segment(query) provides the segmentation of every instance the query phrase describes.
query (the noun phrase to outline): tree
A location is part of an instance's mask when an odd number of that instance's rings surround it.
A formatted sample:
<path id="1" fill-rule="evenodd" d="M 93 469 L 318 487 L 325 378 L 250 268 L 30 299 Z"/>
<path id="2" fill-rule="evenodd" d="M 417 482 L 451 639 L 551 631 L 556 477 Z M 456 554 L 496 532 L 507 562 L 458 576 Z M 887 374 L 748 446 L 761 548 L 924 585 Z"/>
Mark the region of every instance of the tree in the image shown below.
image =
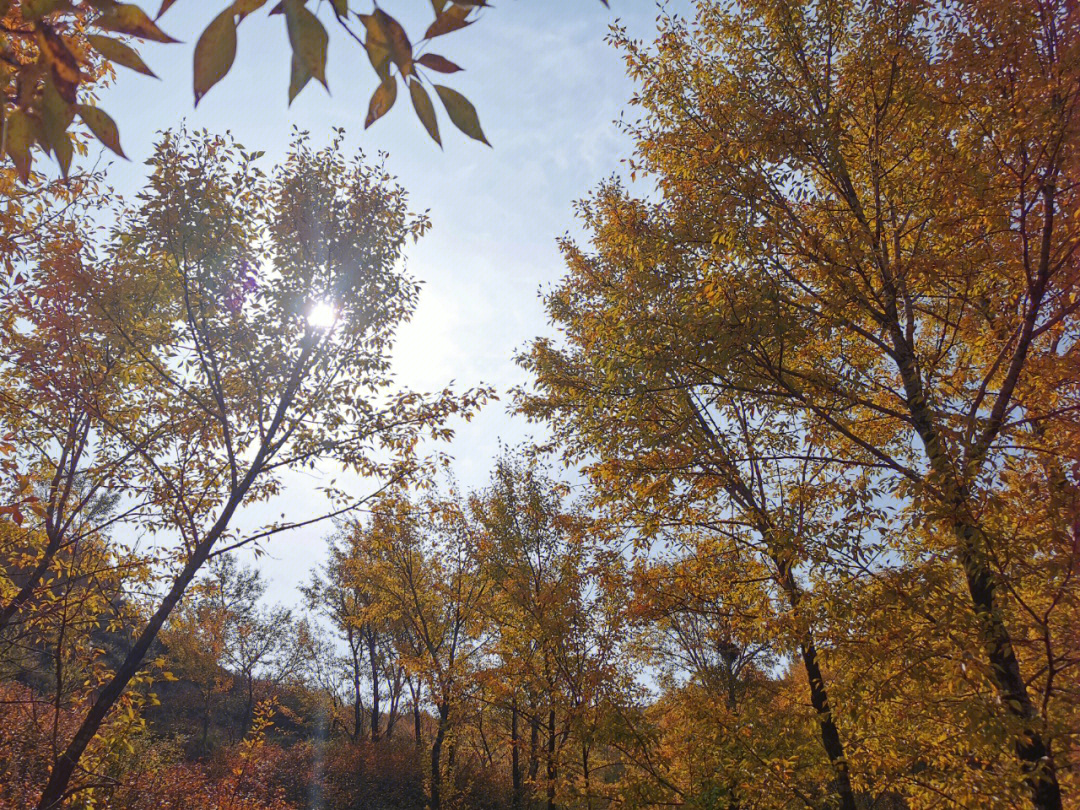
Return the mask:
<path id="1" fill-rule="evenodd" d="M 902 506 L 903 534 L 886 534 L 908 560 L 947 557 L 974 619 L 969 627 L 959 618 L 950 631 L 981 646 L 980 672 L 995 694 L 984 715 L 994 721 L 965 728 L 972 741 L 1009 740 L 1030 801 L 1038 808 L 1062 807 L 1054 734 L 1071 712 L 1071 695 L 1052 686 L 1059 668 L 1076 666 L 1058 653 L 1076 610 L 1075 585 L 1060 573 L 1076 560 L 1067 527 L 1074 524 L 1077 479 L 1067 470 L 1080 381 L 1076 374 L 1077 192 L 1078 17 L 1066 2 L 856 3 L 805 4 L 763 0 L 734 6 L 701 1 L 695 24 L 667 18 L 655 51 L 615 33 L 640 89 L 642 113 L 631 172 L 651 175 L 660 186 L 658 203 L 599 201 L 603 238 L 627 258 L 619 273 L 636 273 L 638 308 L 669 306 L 650 314 L 695 329 L 703 354 L 695 356 L 724 397 L 750 396 L 758 413 L 790 414 L 792 431 L 811 437 L 827 468 L 855 471 Z M 556 319 L 574 311 L 578 284 L 606 309 L 607 283 L 623 281 L 581 258 L 573 284 L 551 302 Z M 1015 498 L 1021 478 L 1047 493 L 1035 519 L 1019 530 Z M 681 290 L 677 300 L 656 292 L 674 280 Z M 616 374 L 624 357 L 598 357 Z M 1011 794 L 1010 774 L 1001 773 L 1001 791 Z M 562 385 L 561 370 L 548 378 L 553 388 Z"/>
<path id="2" fill-rule="evenodd" d="M 385 727 L 386 736 L 392 735 L 396 721 L 401 694 L 405 685 L 396 654 L 400 644 L 396 636 L 403 632 L 378 604 L 376 595 L 349 572 L 364 550 L 356 546 L 360 539 L 356 533 L 347 531 L 339 537 L 331 548 L 329 560 L 320 572 L 313 573 L 311 583 L 302 590 L 310 605 L 329 620 L 346 647 L 346 665 L 353 704 L 353 739 L 358 740 L 361 734 L 364 699 L 362 685 L 365 679 L 370 686 L 369 732 L 372 742 L 377 742 L 383 729 L 381 717 L 384 680 L 390 705 Z"/>
<path id="3" fill-rule="evenodd" d="M 362 683 L 365 675 L 363 663 L 364 649 L 363 640 L 357 626 L 361 621 L 360 614 L 363 608 L 362 595 L 349 587 L 346 569 L 348 551 L 335 543 L 330 549 L 330 559 L 321 570 L 312 573 L 310 584 L 303 588 L 303 593 L 310 607 L 330 622 L 339 638 L 346 646 L 345 667 L 353 710 L 351 739 L 359 740 L 362 732 L 362 717 L 364 709 Z"/>
<path id="4" fill-rule="evenodd" d="M 149 585 L 149 562 L 130 552 L 122 556 L 105 532 L 84 533 L 77 544 L 69 544 L 52 556 L 46 571 L 19 620 L 0 631 L 0 677 L 5 683 L 14 723 L 23 722 L 20 732 L 29 751 L 20 756 L 16 746 L 6 745 L 1 757 L 9 768 L 13 760 L 34 763 L 37 777 L 47 776 L 47 766 L 60 755 L 86 702 L 112 677 L 118 650 L 128 641 L 128 629 L 138 616 L 138 607 L 129 597 L 130 592 Z M 126 757 L 127 745 L 143 731 L 142 709 L 154 700 L 143 689 L 150 671 L 159 669 L 160 661 L 153 661 L 133 678 L 136 687 L 123 696 L 118 708 L 87 752 L 84 762 L 101 786 L 113 782 Z M 0 523 L 0 547 L 6 551 L 0 563 L 0 591 L 16 590 L 13 584 L 26 574 L 17 567 L 21 555 L 6 553 L 16 543 L 38 553 L 47 541 L 40 530 L 25 531 L 12 522 Z M 24 784 L 11 773 L 13 791 L 21 787 L 35 796 L 41 785 L 29 779 Z M 0 803 L 11 798 L 14 807 L 33 800 L 18 800 L 5 790 L 0 792 Z"/>
<path id="5" fill-rule="evenodd" d="M 23 260 L 41 259 L 34 268 L 35 284 L 27 287 L 21 274 L 7 296 L 0 344 L 3 354 L 3 381 L 0 390 L 0 414 L 11 453 L 14 499 L 25 502 L 24 508 L 12 511 L 12 519 L 27 531 L 40 533 L 45 539 L 32 557 L 17 561 L 14 547 L 6 549 L 11 566 L 23 569 L 17 590 L 0 598 L 0 630 L 23 618 L 24 607 L 34 598 L 58 554 L 76 547 L 85 537 L 138 520 L 147 509 L 145 494 L 131 492 L 123 505 L 114 509 L 122 491 L 118 484 L 132 469 L 134 451 L 110 439 L 105 420 L 127 421 L 124 390 L 138 370 L 131 356 L 110 348 L 99 316 L 71 287 L 70 266 L 84 244 L 75 222 L 87 215 L 98 195 L 75 190 L 67 198 L 70 208 L 45 206 L 32 217 L 44 220 L 34 234 L 39 244 L 27 254 L 13 245 L 9 256 Z"/>
<path id="6" fill-rule="evenodd" d="M 616 523 L 632 530 L 648 556 L 654 544 L 672 551 L 674 572 L 660 573 L 651 580 L 659 586 L 671 577 L 718 588 L 711 596 L 706 586 L 701 601 L 719 600 L 727 612 L 747 618 L 742 631 L 743 646 L 770 646 L 779 655 L 795 649 L 800 657 L 841 807 L 854 810 L 856 797 L 851 774 L 852 760 L 837 722 L 841 712 L 825 678 L 818 636 L 826 622 L 813 618 L 826 604 L 812 586 L 841 571 L 850 549 L 860 547 L 870 489 L 857 477 L 834 471 L 827 453 L 801 437 L 797 418 L 738 389 L 730 389 L 716 372 L 715 320 L 695 303 L 698 293 L 697 271 L 663 241 L 664 220 L 611 186 L 581 210 L 594 235 L 595 256 L 565 243 L 571 273 L 548 299 L 549 311 L 567 339 L 561 348 L 540 340 L 522 360 L 536 374 L 538 393 L 519 399 L 527 413 L 549 420 L 570 462 L 585 463 L 597 504 Z M 640 235 L 638 241 L 625 240 L 627 231 Z"/>
<path id="7" fill-rule="evenodd" d="M 489 586 L 476 565 L 475 551 L 477 528 L 457 499 L 431 497 L 414 504 L 403 492 L 385 495 L 374 507 L 370 523 L 353 525 L 357 540 L 349 564 L 349 580 L 374 596 L 373 609 L 405 629 L 399 654 L 409 676 L 422 683 L 435 707 L 437 725 L 430 752 L 429 803 L 434 810 L 443 806 L 444 747 L 483 647 L 486 632 L 485 599 Z M 452 769 L 453 743 L 447 758 Z"/>
<path id="8" fill-rule="evenodd" d="M 206 561 L 239 545 L 257 542 L 297 525 L 283 521 L 243 535 L 231 526 L 244 506 L 273 495 L 284 472 L 331 460 L 359 474 L 397 481 L 416 468 L 411 449 L 426 430 L 439 439 L 451 434 L 444 421 L 454 413 L 469 412 L 487 393 L 479 390 L 458 398 L 447 391 L 432 398 L 394 391 L 388 373 L 389 351 L 396 325 L 411 315 L 417 287 L 399 267 L 404 240 L 423 234 L 428 222 L 408 215 L 404 194 L 382 170 L 344 159 L 339 139 L 316 153 L 301 136 L 284 164 L 268 177 L 254 167 L 255 158 L 221 137 L 166 134 L 152 160 L 152 176 L 136 207 L 120 216 L 108 242 L 67 265 L 72 287 L 111 327 L 105 340 L 139 361 L 141 376 L 125 389 L 128 423 L 105 419 L 111 438 L 132 450 L 140 466 L 127 485 L 150 496 L 155 512 L 143 525 L 165 539 L 165 585 L 146 609 L 146 618 L 115 674 L 99 690 L 62 755 L 56 761 L 38 806 L 55 807 L 66 798 L 79 760 L 138 671 L 160 630 Z M 306 523 L 356 508 L 364 500 L 330 491 L 340 505 Z"/>
<path id="9" fill-rule="evenodd" d="M 524 808 L 526 781 L 545 798 L 547 808 L 554 807 L 559 793 L 569 793 L 570 777 L 563 771 L 581 766 L 583 781 L 588 782 L 591 712 L 601 701 L 612 675 L 607 669 L 614 652 L 616 631 L 607 621 L 613 614 L 605 610 L 592 566 L 596 529 L 581 510 L 568 503 L 569 488 L 553 479 L 535 459 L 508 453 L 496 460 L 489 487 L 471 497 L 471 507 L 483 531 L 477 554 L 483 576 L 489 580 L 493 634 L 487 670 L 483 674 L 492 702 L 508 714 L 512 805 Z M 564 763 L 566 747 L 580 744 L 580 760 Z M 543 780 L 537 778 L 541 757 L 545 763 Z M 527 722 L 529 733 L 527 748 L 522 733 Z"/>
<path id="10" fill-rule="evenodd" d="M 240 680 L 245 694 L 240 736 L 246 734 L 254 717 L 256 681 L 261 679 L 280 684 L 292 668 L 297 650 L 292 638 L 296 630 L 290 610 L 279 606 L 265 607 L 261 604 L 266 588 L 258 569 L 239 565 L 234 555 L 222 555 L 212 559 L 203 577 L 190 588 L 162 634 L 175 670 L 193 680 L 200 689 L 203 705 L 201 749 L 209 750 L 209 728 L 214 705 L 219 695 L 230 691 L 234 676 Z"/>

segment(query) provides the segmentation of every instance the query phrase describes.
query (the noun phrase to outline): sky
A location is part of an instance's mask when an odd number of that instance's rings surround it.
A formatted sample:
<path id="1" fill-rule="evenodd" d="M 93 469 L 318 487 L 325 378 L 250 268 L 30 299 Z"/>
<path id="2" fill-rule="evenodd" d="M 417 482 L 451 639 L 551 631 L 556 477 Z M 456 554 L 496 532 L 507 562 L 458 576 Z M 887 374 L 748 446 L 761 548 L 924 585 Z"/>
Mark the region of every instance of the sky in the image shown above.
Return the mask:
<path id="1" fill-rule="evenodd" d="M 484 485 L 500 443 L 515 445 L 536 434 L 536 428 L 507 413 L 508 389 L 527 380 L 512 358 L 535 336 L 552 333 L 539 298 L 565 271 L 555 241 L 562 233 L 578 234 L 571 206 L 605 178 L 620 172 L 631 145 L 615 121 L 636 115 L 628 105 L 633 89 L 620 54 L 603 40 L 617 19 L 633 36 L 652 39 L 658 9 L 654 0 L 613 0 L 608 10 L 597 0 L 499 0 L 474 26 L 448 36 L 431 48 L 466 68 L 443 82 L 464 93 L 476 106 L 492 149 L 464 137 L 441 113 L 442 151 L 428 138 L 405 97 L 367 132 L 362 125 L 376 80 L 359 45 L 340 36 L 331 37 L 327 75 L 330 93 L 313 81 L 288 107 L 289 53 L 283 18 L 256 14 L 240 25 L 237 59 L 231 73 L 194 108 L 191 88 L 193 44 L 210 17 L 204 0 L 178 0 L 159 22 L 181 45 L 146 45 L 140 52 L 162 80 L 153 80 L 120 68 L 117 82 L 101 94 L 100 105 L 118 121 L 128 161 L 112 160 L 109 181 L 122 194 L 133 195 L 141 185 L 157 131 L 185 122 L 189 127 L 232 132 L 248 150 L 265 150 L 264 169 L 285 152 L 294 126 L 309 131 L 316 146 L 330 137 L 332 127 L 344 127 L 348 145 L 371 156 L 388 152 L 387 165 L 409 192 L 413 210 L 428 210 L 434 227 L 407 253 L 408 271 L 425 283 L 415 317 L 401 330 L 394 356 L 399 381 L 417 391 L 439 390 L 453 380 L 460 389 L 485 382 L 504 395 L 468 424 L 460 424 L 452 446 L 455 478 L 465 489 Z M 298 587 L 325 555 L 328 524 L 279 535 L 267 543 L 259 564 L 268 582 L 268 600 L 296 604 Z M 303 519 L 312 514 L 314 477 L 291 476 L 283 493 L 258 514 Z M 430 19 L 430 6 L 420 0 L 398 0 L 384 5 L 415 33 Z"/>

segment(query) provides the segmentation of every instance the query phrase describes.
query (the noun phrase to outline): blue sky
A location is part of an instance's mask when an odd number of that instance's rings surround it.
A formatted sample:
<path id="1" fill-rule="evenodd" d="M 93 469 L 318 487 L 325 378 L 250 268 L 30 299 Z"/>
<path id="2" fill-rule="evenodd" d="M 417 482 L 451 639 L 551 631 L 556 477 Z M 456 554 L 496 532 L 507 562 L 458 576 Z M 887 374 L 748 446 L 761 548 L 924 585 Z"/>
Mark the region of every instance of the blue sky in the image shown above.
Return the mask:
<path id="1" fill-rule="evenodd" d="M 557 280 L 564 270 L 554 240 L 575 227 L 571 203 L 621 167 L 630 144 L 614 123 L 625 111 L 633 89 L 619 54 L 603 41 L 609 26 L 619 18 L 634 36 L 652 38 L 658 8 L 652 0 L 612 0 L 610 11 L 597 0 L 500 0 L 475 26 L 447 37 L 431 48 L 467 68 L 444 82 L 464 93 L 477 107 L 492 149 L 466 139 L 442 116 L 443 151 L 428 139 L 405 96 L 386 117 L 365 132 L 362 125 L 375 79 L 359 46 L 339 36 L 331 39 L 328 70 L 329 94 L 313 82 L 287 107 L 289 55 L 282 17 L 253 16 L 241 24 L 237 60 L 230 75 L 193 108 L 191 86 L 192 45 L 211 14 L 203 0 L 179 0 L 161 20 L 162 28 L 185 44 L 143 48 L 145 60 L 164 80 L 155 81 L 122 69 L 114 86 L 102 94 L 100 105 L 117 119 L 129 162 L 113 161 L 109 181 L 125 195 L 138 190 L 157 130 L 180 124 L 232 132 L 247 149 L 266 150 L 265 166 L 284 152 L 294 125 L 310 131 L 316 143 L 326 139 L 334 125 L 346 128 L 348 144 L 369 154 L 389 152 L 388 166 L 409 191 L 415 210 L 429 209 L 434 228 L 408 254 L 410 272 L 425 283 L 416 317 L 401 333 L 395 359 L 400 382 L 418 390 L 437 390 L 453 379 L 462 388 L 484 381 L 503 392 L 525 379 L 511 356 L 532 337 L 550 332 L 537 293 Z M 500 440 L 511 445 L 526 439 L 532 428 L 506 413 L 506 397 L 460 429 L 452 448 L 457 479 L 465 487 L 483 485 Z M 271 541 L 260 564 L 270 582 L 270 599 L 294 603 L 296 586 L 323 556 L 328 526 L 281 535 Z M 296 476 L 268 511 L 301 520 L 312 512 L 311 480 Z M 385 5 L 415 33 L 430 19 L 430 6 L 420 0 L 400 0 Z M 409 10 L 422 12 L 410 26 Z"/>

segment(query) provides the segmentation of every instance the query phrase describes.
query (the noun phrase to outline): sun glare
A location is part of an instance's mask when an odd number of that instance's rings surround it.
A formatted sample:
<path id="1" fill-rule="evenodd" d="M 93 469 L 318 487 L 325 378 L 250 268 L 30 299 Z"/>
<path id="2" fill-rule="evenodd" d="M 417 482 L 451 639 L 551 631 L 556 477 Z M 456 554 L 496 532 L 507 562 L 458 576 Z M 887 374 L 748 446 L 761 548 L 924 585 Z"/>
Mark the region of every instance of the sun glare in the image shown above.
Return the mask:
<path id="1" fill-rule="evenodd" d="M 308 315 L 308 322 L 311 326 L 324 329 L 332 327 L 336 322 L 338 315 L 336 308 L 331 304 L 324 302 L 318 302 L 312 305 Z"/>

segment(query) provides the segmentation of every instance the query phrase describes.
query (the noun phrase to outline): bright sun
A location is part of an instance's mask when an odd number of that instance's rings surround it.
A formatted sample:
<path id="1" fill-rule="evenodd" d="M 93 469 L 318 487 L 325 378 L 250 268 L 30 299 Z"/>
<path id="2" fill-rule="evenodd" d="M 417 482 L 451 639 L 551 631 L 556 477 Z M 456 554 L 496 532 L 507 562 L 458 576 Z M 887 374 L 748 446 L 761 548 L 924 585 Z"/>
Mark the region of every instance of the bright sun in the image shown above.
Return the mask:
<path id="1" fill-rule="evenodd" d="M 333 326 L 337 320 L 338 312 L 334 306 L 325 302 L 318 302 L 313 304 L 308 315 L 308 323 L 312 326 L 318 328 L 329 328 Z"/>

